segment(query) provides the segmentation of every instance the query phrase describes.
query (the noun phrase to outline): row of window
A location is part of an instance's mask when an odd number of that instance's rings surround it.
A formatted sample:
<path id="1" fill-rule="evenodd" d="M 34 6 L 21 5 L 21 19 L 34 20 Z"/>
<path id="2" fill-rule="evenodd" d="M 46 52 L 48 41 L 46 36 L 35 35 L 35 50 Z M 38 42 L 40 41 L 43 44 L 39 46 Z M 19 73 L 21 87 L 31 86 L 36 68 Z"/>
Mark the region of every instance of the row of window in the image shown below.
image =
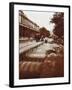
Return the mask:
<path id="1" fill-rule="evenodd" d="M 23 17 L 25 16 L 19 15 L 19 23 L 20 23 L 26 26 L 27 27 L 38 31 L 39 30 L 39 26 L 38 26 L 35 24 L 34 24 L 27 19 Z"/>

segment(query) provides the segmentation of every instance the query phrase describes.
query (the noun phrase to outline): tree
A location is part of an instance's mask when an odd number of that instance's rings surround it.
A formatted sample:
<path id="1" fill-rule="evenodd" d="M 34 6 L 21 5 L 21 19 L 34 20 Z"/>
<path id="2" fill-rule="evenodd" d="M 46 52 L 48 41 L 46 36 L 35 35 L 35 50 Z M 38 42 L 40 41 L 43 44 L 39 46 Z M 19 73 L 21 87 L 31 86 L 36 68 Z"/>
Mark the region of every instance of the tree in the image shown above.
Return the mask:
<path id="1" fill-rule="evenodd" d="M 40 28 L 40 35 L 42 36 L 43 35 L 45 37 L 49 37 L 50 36 L 50 32 L 44 27 Z"/>
<path id="2" fill-rule="evenodd" d="M 60 38 L 64 36 L 64 13 L 62 12 L 58 12 L 60 13 L 55 13 L 51 21 L 51 23 L 54 23 L 55 25 L 53 32 L 53 33 L 59 37 Z"/>

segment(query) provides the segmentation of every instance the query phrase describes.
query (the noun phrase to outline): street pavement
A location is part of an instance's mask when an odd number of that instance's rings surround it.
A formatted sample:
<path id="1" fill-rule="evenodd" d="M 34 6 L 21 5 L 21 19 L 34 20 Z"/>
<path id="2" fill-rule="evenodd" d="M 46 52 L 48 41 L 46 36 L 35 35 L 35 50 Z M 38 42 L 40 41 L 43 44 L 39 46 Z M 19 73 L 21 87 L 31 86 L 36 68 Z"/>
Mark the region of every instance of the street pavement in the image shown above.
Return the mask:
<path id="1" fill-rule="evenodd" d="M 47 51 L 52 50 L 55 48 L 53 47 L 58 47 L 60 46 L 56 44 L 44 43 L 43 44 L 36 48 L 31 51 L 27 52 L 26 56 L 27 54 L 28 57 L 32 57 L 35 58 L 33 57 L 37 58 L 35 57 L 40 58 L 44 58 L 46 55 Z"/>
<path id="2" fill-rule="evenodd" d="M 29 50 L 26 54 L 26 57 L 24 57 L 25 54 L 22 54 L 22 58 L 19 62 L 19 79 L 38 78 L 42 78 L 57 77 L 63 77 L 64 75 L 64 58 L 63 54 L 61 57 L 57 52 L 55 56 L 54 53 L 51 52 L 51 56 L 50 54 L 49 57 L 46 57 L 46 52 L 52 50 L 57 47 L 61 48 L 59 47 L 61 46 L 55 43 L 54 43 L 47 42 L 49 43 L 39 42 L 32 41 L 34 42 L 20 43 L 20 53 L 22 53 L 26 51 L 27 50 Z M 34 49 L 29 49 L 32 48 Z"/>
<path id="3" fill-rule="evenodd" d="M 33 48 L 37 46 L 42 44 L 44 42 L 40 42 L 32 41 L 30 42 L 31 41 L 24 43 L 20 43 L 19 46 L 19 52 L 20 54 Z"/>

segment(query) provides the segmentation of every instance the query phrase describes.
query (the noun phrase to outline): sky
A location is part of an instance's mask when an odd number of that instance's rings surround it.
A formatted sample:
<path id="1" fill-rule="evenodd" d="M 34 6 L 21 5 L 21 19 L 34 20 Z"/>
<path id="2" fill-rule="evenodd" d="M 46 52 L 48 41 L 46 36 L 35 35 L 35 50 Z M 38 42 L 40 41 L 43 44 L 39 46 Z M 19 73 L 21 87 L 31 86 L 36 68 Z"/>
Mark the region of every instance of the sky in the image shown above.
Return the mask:
<path id="1" fill-rule="evenodd" d="M 54 28 L 54 24 L 49 22 L 51 21 L 52 17 L 53 19 L 54 12 L 44 12 L 40 11 L 42 12 L 34 11 L 23 11 L 26 16 L 31 20 L 37 24 L 41 27 L 43 27 L 48 28 L 46 29 L 52 32 L 53 28 Z"/>

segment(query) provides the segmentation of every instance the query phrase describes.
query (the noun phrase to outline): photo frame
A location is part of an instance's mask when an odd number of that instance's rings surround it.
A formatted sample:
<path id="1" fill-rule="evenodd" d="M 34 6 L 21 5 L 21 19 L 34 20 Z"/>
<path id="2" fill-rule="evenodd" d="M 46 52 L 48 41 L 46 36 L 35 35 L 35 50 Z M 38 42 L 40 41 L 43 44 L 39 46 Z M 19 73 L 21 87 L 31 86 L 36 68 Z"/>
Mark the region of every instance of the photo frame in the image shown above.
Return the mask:
<path id="1" fill-rule="evenodd" d="M 56 5 L 44 4 L 26 3 L 10 2 L 9 5 L 9 86 L 12 87 L 19 87 L 38 86 L 53 85 L 70 84 L 70 6 L 64 5 Z"/>

